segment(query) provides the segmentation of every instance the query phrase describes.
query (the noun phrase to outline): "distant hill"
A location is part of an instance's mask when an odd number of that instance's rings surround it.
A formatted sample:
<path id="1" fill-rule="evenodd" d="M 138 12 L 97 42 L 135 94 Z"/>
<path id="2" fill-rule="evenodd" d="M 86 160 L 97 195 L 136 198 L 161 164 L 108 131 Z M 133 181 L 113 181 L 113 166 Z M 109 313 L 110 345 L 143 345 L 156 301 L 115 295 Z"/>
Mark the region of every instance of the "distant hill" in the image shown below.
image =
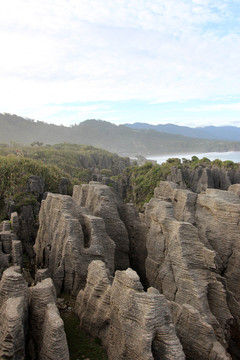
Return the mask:
<path id="1" fill-rule="evenodd" d="M 213 126 L 201 127 L 193 128 L 185 126 L 181 126 L 172 124 L 163 124 L 153 125 L 146 123 L 139 123 L 137 122 L 133 124 L 123 124 L 132 129 L 145 129 L 145 130 L 149 129 L 167 133 L 169 134 L 182 135 L 189 137 L 197 138 L 210 139 L 229 141 L 240 141 L 240 128 L 233 126 L 223 126 L 219 127 Z"/>
<path id="2" fill-rule="evenodd" d="M 129 156 L 138 154 L 148 156 L 153 155 L 200 152 L 221 151 L 240 151 L 240 142 L 227 142 L 220 140 L 198 139 L 181 135 L 171 134 L 150 129 L 133 129 L 123 125 L 118 126 L 106 121 L 98 120 L 88 120 L 72 127 L 58 126 L 37 121 L 22 118 L 16 115 L 0 114 L 0 143 L 8 143 L 13 142 L 28 145 L 34 142 L 39 142 L 45 144 L 69 143 L 90 145 L 116 153 L 120 155 Z"/>

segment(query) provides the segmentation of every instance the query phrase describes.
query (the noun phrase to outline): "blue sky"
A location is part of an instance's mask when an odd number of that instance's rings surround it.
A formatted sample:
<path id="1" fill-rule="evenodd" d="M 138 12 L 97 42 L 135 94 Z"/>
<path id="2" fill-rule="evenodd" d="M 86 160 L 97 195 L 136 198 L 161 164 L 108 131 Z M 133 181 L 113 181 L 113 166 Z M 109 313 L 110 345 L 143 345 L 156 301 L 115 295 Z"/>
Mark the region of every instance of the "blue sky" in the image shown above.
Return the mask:
<path id="1" fill-rule="evenodd" d="M 171 122 L 180 125 L 196 126 L 215 125 L 240 125 L 240 0 L 67 0 L 8 0 L 1 5 L 0 22 L 0 40 L 1 44 L 0 63 L 0 112 L 15 113 L 22 116 L 57 124 L 70 125 L 91 118 L 101 119 L 120 124 L 140 121 L 154 124 Z"/>

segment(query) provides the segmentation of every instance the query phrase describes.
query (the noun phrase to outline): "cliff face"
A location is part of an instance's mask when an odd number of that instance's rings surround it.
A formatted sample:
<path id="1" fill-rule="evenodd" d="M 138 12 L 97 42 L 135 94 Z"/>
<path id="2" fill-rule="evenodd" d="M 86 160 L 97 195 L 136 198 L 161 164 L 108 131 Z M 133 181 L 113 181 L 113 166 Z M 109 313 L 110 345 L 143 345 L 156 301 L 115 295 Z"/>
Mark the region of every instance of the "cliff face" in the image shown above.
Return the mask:
<path id="1" fill-rule="evenodd" d="M 115 252 L 115 269 L 126 269 L 129 265 L 129 243 L 128 234 L 125 225 L 121 219 L 120 214 L 120 210 L 123 204 L 116 192 L 111 190 L 108 186 L 93 182 L 89 184 L 74 186 L 73 195 L 73 199 L 78 207 L 84 207 L 92 214 L 102 218 L 105 224 L 107 234 L 114 242 L 116 247 Z"/>
<path id="2" fill-rule="evenodd" d="M 89 265 L 87 281 L 85 289 L 80 291 L 76 301 L 75 310 L 80 319 L 80 324 L 83 329 L 94 336 L 100 337 L 107 350 L 109 360 L 166 359 L 178 360 L 185 359 L 180 343 L 175 333 L 170 314 L 165 297 L 159 293 L 156 289 L 150 288 L 145 293 L 136 273 L 131 268 L 124 271 L 117 271 L 112 284 L 108 276 L 108 272 L 103 262 L 95 261 Z"/>
<path id="3" fill-rule="evenodd" d="M 176 167 L 172 167 L 170 176 L 168 174 L 167 180 L 178 184 L 181 188 L 185 189 L 189 188 L 196 193 L 200 193 L 208 188 L 212 188 L 224 190 L 228 190 L 229 186 L 233 184 L 240 183 L 240 169 L 229 169 L 221 168 L 217 166 L 208 167 L 204 166 L 199 166 L 192 170 L 186 166 L 179 169 Z"/>
<path id="4" fill-rule="evenodd" d="M 50 360 L 60 359 L 65 360 L 69 360 L 68 348 L 65 335 L 62 321 L 55 303 L 55 290 L 51 278 L 44 280 L 33 287 L 29 288 L 22 275 L 19 267 L 11 267 L 4 271 L 0 285 L 0 359 L 23 360 L 29 357 L 33 359 Z"/>
<path id="5" fill-rule="evenodd" d="M 41 210 L 39 216 L 40 225 L 35 245 L 36 259 L 38 266 L 48 268 L 55 284 L 58 295 L 62 291 L 69 293 L 76 294 L 78 290 L 84 286 L 86 280 L 87 268 L 90 262 L 95 259 L 101 259 L 105 261 L 112 274 L 114 267 L 114 256 L 115 244 L 109 237 L 106 232 L 103 220 L 99 218 L 86 213 L 85 209 L 79 209 L 71 197 L 66 195 L 48 194 L 47 199 L 42 202 Z"/>
<path id="6" fill-rule="evenodd" d="M 175 183 L 162 182 L 155 192 L 156 198 L 152 199 L 146 207 L 144 218 L 148 228 L 147 241 L 148 256 L 146 262 L 146 274 L 150 285 L 155 287 L 166 296 L 169 301 L 177 333 L 183 345 L 184 351 L 188 358 L 197 359 L 228 358 L 228 353 L 231 335 L 238 344 L 239 324 L 239 284 L 237 280 L 239 276 L 239 228 L 240 198 L 232 192 L 212 189 L 207 189 L 205 193 L 197 195 L 187 190 L 178 189 Z"/>

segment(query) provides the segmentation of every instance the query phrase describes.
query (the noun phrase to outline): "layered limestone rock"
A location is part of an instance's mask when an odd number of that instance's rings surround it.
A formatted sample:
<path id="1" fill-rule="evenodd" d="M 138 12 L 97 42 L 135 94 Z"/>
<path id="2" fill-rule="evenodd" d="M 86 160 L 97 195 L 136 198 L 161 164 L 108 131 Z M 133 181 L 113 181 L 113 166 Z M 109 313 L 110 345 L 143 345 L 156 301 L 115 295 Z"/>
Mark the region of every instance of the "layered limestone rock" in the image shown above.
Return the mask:
<path id="1" fill-rule="evenodd" d="M 10 221 L 11 223 L 11 227 L 14 233 L 17 234 L 18 234 L 19 228 L 19 222 L 18 213 L 16 212 L 12 212 L 14 213 L 11 213 Z"/>
<path id="2" fill-rule="evenodd" d="M 0 279 L 1 279 L 3 271 L 7 268 L 9 267 L 9 255 L 3 253 L 2 244 L 1 240 L 0 242 Z"/>
<path id="3" fill-rule="evenodd" d="M 3 221 L 1 224 L 0 239 L 0 279 L 3 272 L 8 266 L 11 261 L 13 265 L 22 267 L 23 258 L 22 249 L 22 243 L 17 238 L 16 232 L 13 230 L 18 231 L 18 216 L 16 212 L 11 214 L 11 222 L 7 221 Z"/>
<path id="4" fill-rule="evenodd" d="M 200 193 L 208 188 L 212 188 L 224 190 L 228 189 L 230 185 L 240 182 L 240 169 L 233 169 L 229 170 L 227 169 L 217 167 L 219 166 L 206 167 L 201 165 L 192 170 L 187 166 L 180 169 L 176 167 L 172 167 L 171 173 L 167 178 L 167 180 L 177 183 L 182 189 L 191 188 L 195 192 Z"/>
<path id="5" fill-rule="evenodd" d="M 154 191 L 154 198 L 158 198 L 167 201 L 171 202 L 173 205 L 175 218 L 179 221 L 189 222 L 193 224 L 195 223 L 195 207 L 197 199 L 197 194 L 189 190 L 184 190 L 180 189 L 178 185 L 172 182 L 162 181 L 158 187 Z"/>
<path id="6" fill-rule="evenodd" d="M 117 271 L 111 286 L 108 272 L 103 262 L 99 261 L 94 261 L 89 266 L 87 282 L 85 289 L 79 292 L 76 302 L 76 311 L 80 319 L 80 324 L 83 329 L 93 335 L 100 337 L 107 350 L 109 360 L 116 360 L 163 359 L 170 360 L 185 359 L 180 343 L 175 333 L 170 314 L 165 297 L 159 293 L 156 289 L 150 288 L 145 293 L 137 275 L 131 268 L 124 271 Z"/>
<path id="7" fill-rule="evenodd" d="M 145 225 L 140 219 L 138 212 L 133 204 L 127 203 L 121 209 L 121 217 L 126 227 L 128 233 L 129 243 L 129 257 L 131 268 L 135 270 L 140 277 L 141 281 L 144 285 L 147 285 L 146 275 L 145 268 L 145 263 L 147 255 L 146 240 L 146 236 L 147 230 Z"/>
<path id="8" fill-rule="evenodd" d="M 171 303 L 171 309 L 177 333 L 182 343 L 187 359 L 228 359 L 227 347 L 230 335 L 230 326 L 232 322 L 232 317 L 227 304 L 225 288 L 222 283 L 224 281 L 221 276 L 216 274 L 215 257 L 215 252 L 204 246 L 199 238 L 197 228 L 190 223 L 176 220 L 175 215 L 181 220 L 187 218 L 193 223 L 195 218 L 192 212 L 196 199 L 186 191 L 174 188 L 169 184 L 163 184 L 163 195 L 166 195 L 166 187 L 170 187 L 169 198 L 173 203 L 158 199 L 152 199 L 146 207 L 145 214 L 145 221 L 148 228 L 147 242 L 148 256 L 146 262 L 146 274 L 150 285 L 156 287 Z M 158 197 L 162 191 L 158 190 Z M 174 199 L 178 199 L 177 203 Z"/>
<path id="9" fill-rule="evenodd" d="M 25 360 L 25 346 L 26 336 L 25 332 L 24 323 L 26 320 L 26 314 L 24 309 L 26 304 L 23 297 L 18 297 L 14 298 L 10 298 L 4 302 L 3 306 L 0 309 L 0 358 L 2 359 Z"/>
<path id="10" fill-rule="evenodd" d="M 28 307 L 28 291 L 27 284 L 21 275 L 19 267 L 11 267 L 4 271 L 0 285 L 0 359 L 13 359 L 24 360 L 26 357 L 25 346 L 27 333 Z"/>
<path id="11" fill-rule="evenodd" d="M 224 285 L 227 291 L 228 297 L 228 305 L 235 320 L 235 324 L 233 332 L 235 340 L 240 344 L 240 316 L 240 286 L 239 282 L 240 274 L 240 241 L 239 232 L 240 228 L 239 224 L 240 214 L 240 197 L 231 191 L 223 191 L 211 189 L 207 189 L 206 194 L 199 194 L 196 206 L 196 223 L 201 241 L 209 248 L 214 250 L 217 255 L 216 259 L 217 269 L 218 273 L 222 275 L 225 281 Z"/>
<path id="12" fill-rule="evenodd" d="M 173 182 L 162 182 L 155 192 L 156 199 L 152 199 L 146 207 L 145 214 L 145 222 L 148 228 L 147 242 L 148 256 L 146 262 L 146 272 L 150 285 L 154 286 L 167 297 L 169 301 L 177 332 L 188 358 L 214 358 L 217 348 L 221 354 L 219 343 L 226 349 L 230 346 L 229 350 L 236 359 L 240 356 L 240 352 L 235 350 L 240 342 L 239 336 L 240 330 L 240 292 L 239 288 L 240 250 L 239 225 L 240 211 L 240 200 L 237 194 L 238 185 L 234 185 L 227 191 L 212 189 L 207 189 L 204 193 L 196 194 L 189 191 L 180 189 Z M 194 334 L 194 341 L 189 342 L 189 333 Z M 202 349 L 201 355 L 194 351 L 198 348 Z M 201 347 L 201 341 L 207 345 Z M 225 354 L 216 358 L 224 358 Z M 200 331 L 201 337 L 197 336 Z"/>
<path id="13" fill-rule="evenodd" d="M 39 359 L 43 360 L 47 359 L 52 360 L 58 359 L 65 360 L 69 359 L 68 347 L 64 330 L 63 322 L 59 314 L 56 304 L 56 294 L 52 279 L 48 278 L 40 282 L 35 286 L 30 288 L 30 331 L 34 348 L 34 353 L 39 354 Z"/>
<path id="14" fill-rule="evenodd" d="M 115 191 L 109 187 L 96 182 L 90 182 L 89 184 L 79 185 L 80 186 L 75 185 L 73 191 L 73 199 L 78 207 L 84 207 L 93 215 L 100 217 L 104 220 L 106 231 L 109 236 L 115 243 L 115 269 L 126 269 L 129 265 L 129 242 L 127 230 L 121 218 L 121 209 L 124 205 L 123 202 Z"/>
<path id="15" fill-rule="evenodd" d="M 23 265 L 23 259 L 22 242 L 19 240 L 12 240 L 12 248 L 11 252 L 13 265 L 18 266 L 20 266 L 21 269 Z"/>
<path id="16" fill-rule="evenodd" d="M 240 197 L 240 184 L 235 184 L 230 186 L 229 185 L 228 191 L 234 192 L 236 194 Z"/>
<path id="17" fill-rule="evenodd" d="M 62 291 L 69 293 L 76 294 L 80 288 L 84 287 L 86 279 L 88 264 L 95 259 L 100 259 L 104 261 L 112 274 L 114 267 L 114 258 L 115 244 L 106 233 L 104 221 L 100 218 L 89 214 L 83 209 L 78 208 L 73 199 L 69 196 L 49 193 L 46 200 L 42 201 L 42 205 L 39 215 L 39 221 L 40 225 L 35 245 L 36 261 L 39 267 L 48 268 L 57 290 L 58 295 Z"/>

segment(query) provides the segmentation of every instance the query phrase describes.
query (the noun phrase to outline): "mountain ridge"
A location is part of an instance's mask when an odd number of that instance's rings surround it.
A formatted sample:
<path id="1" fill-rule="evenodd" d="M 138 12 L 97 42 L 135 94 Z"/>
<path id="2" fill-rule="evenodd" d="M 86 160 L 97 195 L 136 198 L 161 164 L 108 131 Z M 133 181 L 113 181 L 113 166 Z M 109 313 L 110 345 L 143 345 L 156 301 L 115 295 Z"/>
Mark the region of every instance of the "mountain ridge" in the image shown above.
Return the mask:
<path id="1" fill-rule="evenodd" d="M 240 128 L 235 126 L 212 126 L 214 125 L 209 126 L 192 128 L 192 127 L 177 125 L 170 123 L 166 124 L 162 124 L 152 125 L 152 124 L 136 122 L 132 124 L 127 123 L 123 125 L 133 129 L 150 129 L 155 130 L 160 132 L 164 132 L 169 134 L 182 135 L 189 137 L 208 139 L 216 140 L 233 141 L 240 141 Z"/>
<path id="2" fill-rule="evenodd" d="M 0 143 L 7 143 L 14 142 L 27 145 L 37 141 L 42 143 L 51 145 L 65 142 L 74 144 L 91 145 L 124 156 L 135 156 L 136 154 L 148 156 L 167 154 L 220 151 L 240 151 L 240 142 L 228 142 L 220 140 L 198 139 L 185 136 L 181 134 L 179 135 L 156 131 L 155 129 L 132 129 L 124 125 L 116 125 L 106 121 L 91 119 L 69 127 L 55 125 L 33 120 L 25 119 L 16 115 L 4 114 L 0 114 Z"/>

